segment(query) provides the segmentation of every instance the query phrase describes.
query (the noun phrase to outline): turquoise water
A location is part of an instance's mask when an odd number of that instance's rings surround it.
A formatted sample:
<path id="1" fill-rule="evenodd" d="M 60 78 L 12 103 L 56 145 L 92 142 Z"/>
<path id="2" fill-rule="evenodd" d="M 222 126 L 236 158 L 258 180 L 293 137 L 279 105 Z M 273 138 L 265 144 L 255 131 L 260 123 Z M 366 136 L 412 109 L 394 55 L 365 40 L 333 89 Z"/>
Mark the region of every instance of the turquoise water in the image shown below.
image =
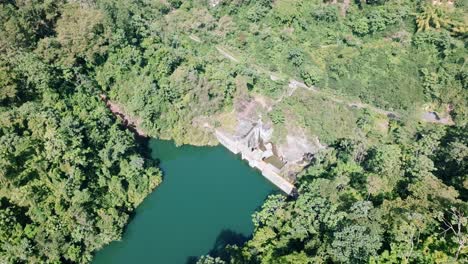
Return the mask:
<path id="1" fill-rule="evenodd" d="M 200 147 L 188 146 L 176 147 L 171 141 L 151 140 L 149 144 L 152 151 L 152 157 L 160 160 L 160 166 L 164 172 L 164 181 L 136 210 L 135 216 L 129 224 L 121 241 L 114 242 L 98 252 L 94 259 L 93 264 L 145 263 L 166 264 L 179 264 L 194 263 L 196 257 L 220 248 L 229 243 L 238 243 L 244 241 L 253 231 L 251 215 L 261 205 L 268 194 L 277 191 L 274 187 L 256 171 L 249 167 L 245 162 L 222 147 Z"/>

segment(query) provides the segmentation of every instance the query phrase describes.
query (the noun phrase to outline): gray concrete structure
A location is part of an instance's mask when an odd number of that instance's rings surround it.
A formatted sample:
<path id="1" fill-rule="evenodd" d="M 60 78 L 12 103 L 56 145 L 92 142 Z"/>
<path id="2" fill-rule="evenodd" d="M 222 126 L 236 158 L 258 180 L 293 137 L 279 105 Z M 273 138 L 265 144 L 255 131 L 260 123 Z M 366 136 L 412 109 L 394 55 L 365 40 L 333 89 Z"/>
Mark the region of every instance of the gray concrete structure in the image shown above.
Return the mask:
<path id="1" fill-rule="evenodd" d="M 287 168 L 280 158 L 275 156 L 273 146 L 270 142 L 264 143 L 271 137 L 272 131 L 268 126 L 264 126 L 260 120 L 258 123 L 254 123 L 249 129 L 247 125 L 239 127 L 243 131 L 235 136 L 219 130 L 215 130 L 215 135 L 219 142 L 228 149 L 235 154 L 240 154 L 242 158 L 248 162 L 250 166 L 259 170 L 262 174 L 262 175 L 288 195 L 292 194 L 295 189 L 294 185 L 283 177 L 281 175 L 285 173 L 284 169 Z M 272 157 L 277 161 L 277 164 L 273 164 L 265 160 Z"/>

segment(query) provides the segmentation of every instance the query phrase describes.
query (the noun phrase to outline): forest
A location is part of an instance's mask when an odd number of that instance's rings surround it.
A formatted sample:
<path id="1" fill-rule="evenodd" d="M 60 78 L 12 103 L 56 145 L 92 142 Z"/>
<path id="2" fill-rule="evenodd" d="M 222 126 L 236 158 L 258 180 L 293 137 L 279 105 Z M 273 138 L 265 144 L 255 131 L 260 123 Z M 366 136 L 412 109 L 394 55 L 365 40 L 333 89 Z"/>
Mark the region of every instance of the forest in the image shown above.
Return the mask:
<path id="1" fill-rule="evenodd" d="M 196 124 L 207 119 L 218 127 L 230 122 L 225 116 L 240 98 L 260 96 L 280 103 L 267 116 L 279 135 L 292 124 L 321 140 L 328 147 L 313 157 L 311 164 L 297 177 L 298 196 L 271 195 L 252 217 L 256 231 L 244 245 L 229 245 L 222 251 L 200 257 L 198 263 L 465 263 L 468 258 L 468 123 L 468 52 L 468 2 L 463 0 L 338 0 L 74 0 L 0 0 L 0 263 L 90 263 L 95 252 L 112 241 L 119 240 L 135 209 L 163 180 L 157 162 L 148 158 L 144 143 L 105 106 L 104 97 L 125 109 L 126 114 L 139 121 L 138 126 L 150 137 L 174 140 L 177 144 L 212 145 L 212 137 Z M 288 79 L 296 79 L 318 91 L 316 96 L 303 91 L 283 100 Z M 424 120 L 421 115 L 428 112 L 451 121 L 446 124 Z"/>

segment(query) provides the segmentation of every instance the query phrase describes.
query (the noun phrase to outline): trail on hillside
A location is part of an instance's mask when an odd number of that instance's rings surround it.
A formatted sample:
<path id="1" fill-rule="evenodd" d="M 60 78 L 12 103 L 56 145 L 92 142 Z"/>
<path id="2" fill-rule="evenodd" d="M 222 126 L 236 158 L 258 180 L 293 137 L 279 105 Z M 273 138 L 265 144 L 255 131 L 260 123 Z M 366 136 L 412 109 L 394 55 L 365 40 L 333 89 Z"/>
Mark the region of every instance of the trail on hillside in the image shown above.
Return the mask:
<path id="1" fill-rule="evenodd" d="M 216 46 L 216 48 L 218 51 L 220 53 L 225 57 L 234 62 L 239 63 L 240 61 L 231 54 L 222 48 L 223 47 Z"/>
<path id="2" fill-rule="evenodd" d="M 235 63 L 244 63 L 250 66 L 250 68 L 266 75 L 273 81 L 281 81 L 288 80 L 288 90 L 277 99 L 275 103 L 281 102 L 284 98 L 292 96 L 298 88 L 302 88 L 320 95 L 327 99 L 336 103 L 344 104 L 351 108 L 364 109 L 392 118 L 399 118 L 403 115 L 395 111 L 391 111 L 379 108 L 378 107 L 360 102 L 351 101 L 344 98 L 331 94 L 328 90 L 327 92 L 321 91 L 315 86 L 310 87 L 303 83 L 284 73 L 272 72 L 257 64 L 248 61 L 244 61 L 227 50 L 227 48 L 219 45 L 214 47 L 222 56 Z M 449 118 L 440 119 L 432 118 L 432 112 L 426 112 L 420 119 L 421 121 L 448 125 L 452 125 L 453 121 Z M 198 43 L 202 42 L 199 37 L 192 34 L 189 38 Z"/>
<path id="3" fill-rule="evenodd" d="M 285 78 L 280 76 L 285 76 L 289 80 L 288 87 L 288 91 L 279 97 L 276 101 L 277 104 L 282 101 L 285 97 L 289 97 L 293 95 L 295 91 L 299 88 L 305 89 L 316 93 L 336 103 L 345 104 L 349 107 L 354 108 L 358 108 L 360 109 L 365 108 L 371 111 L 388 116 L 396 117 L 397 118 L 401 116 L 399 113 L 382 109 L 366 104 L 359 102 L 354 102 L 350 101 L 340 98 L 334 96 L 327 93 L 322 92 L 312 85 L 312 87 L 308 86 L 304 83 L 297 80 L 288 75 L 272 72 L 271 72 L 256 64 L 247 62 L 245 63 L 258 71 L 268 75 L 271 80 L 276 81 L 283 81 Z M 226 48 L 219 46 L 215 46 L 216 50 L 223 56 L 231 61 L 236 63 L 240 63 L 241 59 L 236 57 L 231 53 L 226 50 Z"/>

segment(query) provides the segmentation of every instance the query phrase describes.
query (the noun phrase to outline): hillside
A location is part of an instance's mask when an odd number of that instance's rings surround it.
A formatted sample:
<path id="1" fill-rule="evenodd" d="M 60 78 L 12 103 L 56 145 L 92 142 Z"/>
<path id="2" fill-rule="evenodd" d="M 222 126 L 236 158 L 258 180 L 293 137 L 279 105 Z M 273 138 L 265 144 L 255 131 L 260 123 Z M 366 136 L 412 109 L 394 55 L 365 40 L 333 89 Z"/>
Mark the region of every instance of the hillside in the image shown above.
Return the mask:
<path id="1" fill-rule="evenodd" d="M 147 154 L 137 135 L 174 140 L 176 144 L 216 145 L 221 133 L 242 143 L 262 160 L 277 167 L 279 175 L 297 187 L 297 197 L 271 196 L 253 217 L 255 231 L 251 239 L 243 245 L 230 245 L 201 258 L 198 263 L 453 263 L 466 261 L 467 255 L 468 73 L 467 61 L 468 6 L 466 1 L 386 0 L 339 1 L 297 0 L 152 0 L 0 1 L 0 227 L 0 263 L 89 263 L 96 250 L 119 238 L 134 209 L 162 180 L 161 172 Z"/>

